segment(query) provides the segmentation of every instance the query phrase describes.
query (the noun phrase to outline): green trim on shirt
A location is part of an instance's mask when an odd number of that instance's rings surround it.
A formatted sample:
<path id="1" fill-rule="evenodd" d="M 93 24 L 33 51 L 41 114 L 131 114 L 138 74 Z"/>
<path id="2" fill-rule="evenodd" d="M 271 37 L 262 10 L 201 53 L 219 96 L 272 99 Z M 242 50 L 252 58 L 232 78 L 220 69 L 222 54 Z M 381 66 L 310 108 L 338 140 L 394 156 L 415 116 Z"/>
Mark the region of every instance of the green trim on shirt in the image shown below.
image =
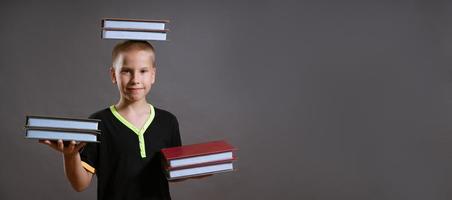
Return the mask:
<path id="1" fill-rule="evenodd" d="M 145 132 L 152 122 L 155 116 L 155 112 L 154 108 L 150 103 L 150 115 L 149 117 L 141 129 L 137 128 L 123 117 L 120 114 L 116 109 L 114 105 L 110 105 L 110 109 L 113 115 L 122 123 L 135 133 L 137 134 L 139 142 L 140 154 L 142 158 L 145 158 L 146 156 L 145 144 L 144 135 Z"/>

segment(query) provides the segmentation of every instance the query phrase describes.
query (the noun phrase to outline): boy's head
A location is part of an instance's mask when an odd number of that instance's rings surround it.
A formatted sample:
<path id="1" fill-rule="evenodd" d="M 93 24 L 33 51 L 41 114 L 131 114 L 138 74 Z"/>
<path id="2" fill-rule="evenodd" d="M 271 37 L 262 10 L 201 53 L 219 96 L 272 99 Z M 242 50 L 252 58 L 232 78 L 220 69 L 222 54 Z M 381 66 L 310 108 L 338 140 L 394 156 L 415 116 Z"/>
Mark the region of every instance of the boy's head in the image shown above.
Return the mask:
<path id="1" fill-rule="evenodd" d="M 117 85 L 122 99 L 131 102 L 144 100 L 152 85 L 155 81 L 155 52 L 153 46 L 149 43 L 145 41 L 140 41 L 128 40 L 120 43 L 115 46 L 112 53 L 112 66 L 110 69 L 112 82 Z"/>
<path id="2" fill-rule="evenodd" d="M 155 67 L 155 50 L 154 48 L 149 42 L 145 41 L 132 40 L 128 40 L 117 44 L 114 48 L 112 52 L 112 63 L 114 68 L 118 65 L 122 65 L 123 64 L 123 60 L 121 56 L 123 56 L 123 53 L 125 53 L 136 50 L 149 52 L 151 56 L 152 62 L 152 67 Z"/>

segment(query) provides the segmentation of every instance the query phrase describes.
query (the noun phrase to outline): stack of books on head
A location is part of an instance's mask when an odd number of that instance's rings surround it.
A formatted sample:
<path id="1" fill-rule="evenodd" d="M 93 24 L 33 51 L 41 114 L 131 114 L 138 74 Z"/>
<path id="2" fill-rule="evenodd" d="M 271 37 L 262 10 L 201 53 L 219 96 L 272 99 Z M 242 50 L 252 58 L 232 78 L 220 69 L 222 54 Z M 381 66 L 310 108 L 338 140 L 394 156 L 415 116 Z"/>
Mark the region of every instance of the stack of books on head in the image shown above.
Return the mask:
<path id="1" fill-rule="evenodd" d="M 132 19 L 110 18 L 103 18 L 102 21 L 102 38 L 107 39 L 113 39 L 136 40 L 167 40 L 167 32 L 170 30 L 165 29 L 165 25 L 170 22 L 167 20 L 152 20 Z"/>
<path id="2" fill-rule="evenodd" d="M 192 177 L 201 176 L 211 174 L 229 172 L 234 170 L 233 163 L 236 159 L 235 154 L 236 149 L 225 141 L 221 140 L 222 141 L 215 141 L 204 143 L 188 145 L 163 149 L 161 151 L 163 155 L 165 170 L 169 180 Z"/>
<path id="3" fill-rule="evenodd" d="M 54 140 L 72 141 L 89 142 L 98 142 L 97 139 L 98 134 L 100 134 L 100 130 L 98 130 L 98 125 L 100 121 L 96 119 L 66 118 L 62 117 L 40 116 L 26 116 L 25 134 L 25 138 L 31 139 Z"/>

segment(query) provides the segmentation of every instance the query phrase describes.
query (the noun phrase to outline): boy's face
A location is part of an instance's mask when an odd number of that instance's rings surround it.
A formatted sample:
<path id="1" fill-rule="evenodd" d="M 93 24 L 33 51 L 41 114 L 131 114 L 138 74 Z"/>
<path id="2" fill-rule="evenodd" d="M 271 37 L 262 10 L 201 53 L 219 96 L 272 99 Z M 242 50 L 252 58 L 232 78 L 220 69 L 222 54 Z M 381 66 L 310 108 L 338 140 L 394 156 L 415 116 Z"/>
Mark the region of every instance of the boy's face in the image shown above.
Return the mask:
<path id="1" fill-rule="evenodd" d="M 111 67 L 111 76 L 113 83 L 117 84 L 121 97 L 127 100 L 132 102 L 139 101 L 145 99 L 147 94 L 150 90 L 152 85 L 155 81 L 155 67 L 153 66 L 154 60 L 154 53 L 150 51 L 138 50 L 130 50 L 132 51 L 123 52 L 119 57 L 116 66 Z"/>

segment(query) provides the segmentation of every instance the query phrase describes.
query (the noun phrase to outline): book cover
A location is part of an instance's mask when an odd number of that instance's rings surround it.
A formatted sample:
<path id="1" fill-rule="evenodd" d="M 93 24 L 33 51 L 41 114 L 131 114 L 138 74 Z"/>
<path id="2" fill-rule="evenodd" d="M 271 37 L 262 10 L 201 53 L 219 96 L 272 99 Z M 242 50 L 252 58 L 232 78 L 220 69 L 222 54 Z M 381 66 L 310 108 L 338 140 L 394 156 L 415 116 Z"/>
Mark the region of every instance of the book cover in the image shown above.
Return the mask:
<path id="1" fill-rule="evenodd" d="M 220 141 L 215 141 L 203 143 L 189 145 L 185 145 L 177 147 L 166 148 L 161 150 L 162 153 L 166 161 L 170 161 L 172 160 L 191 157 L 200 156 L 219 153 L 227 152 L 231 152 L 237 150 L 234 147 L 224 140 L 218 140 Z"/>
<path id="2" fill-rule="evenodd" d="M 27 115 L 26 118 L 26 123 L 25 121 L 26 126 L 37 127 L 63 128 L 76 129 L 82 129 L 97 130 L 98 128 L 98 123 L 101 121 L 97 119 L 77 118 L 61 117 L 51 116 Z"/>
<path id="3" fill-rule="evenodd" d="M 30 139 L 40 139 L 57 140 L 70 141 L 75 140 L 73 141 L 94 142 L 98 142 L 97 137 L 100 132 L 98 131 L 87 130 L 75 129 L 55 128 L 51 127 L 34 127 L 28 126 L 26 127 L 25 128 L 25 138 Z"/>

